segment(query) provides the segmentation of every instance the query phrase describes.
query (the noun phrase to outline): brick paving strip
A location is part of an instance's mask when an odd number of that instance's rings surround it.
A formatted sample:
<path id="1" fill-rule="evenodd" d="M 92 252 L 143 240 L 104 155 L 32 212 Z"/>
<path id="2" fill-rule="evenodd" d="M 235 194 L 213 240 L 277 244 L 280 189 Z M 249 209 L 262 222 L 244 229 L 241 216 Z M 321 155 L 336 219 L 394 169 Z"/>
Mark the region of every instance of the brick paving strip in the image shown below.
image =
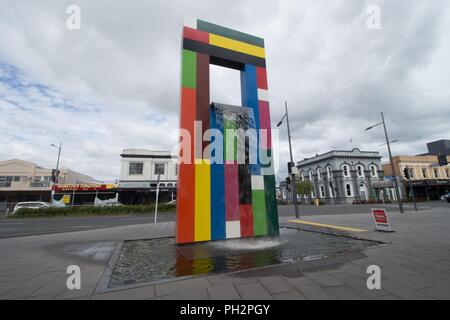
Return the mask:
<path id="1" fill-rule="evenodd" d="M 106 272 L 111 268 L 111 257 L 118 252 L 123 241 L 169 237 L 174 235 L 175 226 L 173 222 L 130 226 L 57 234 L 5 239 L 0 239 L 0 299 L 206 299 L 227 300 L 256 299 L 260 300 L 283 299 L 303 300 L 308 299 L 450 299 L 450 210 L 444 207 L 418 213 L 390 214 L 391 223 L 396 232 L 391 234 L 373 232 L 373 222 L 370 213 L 364 214 L 312 216 L 301 218 L 312 224 L 297 227 L 326 232 L 337 232 L 313 225 L 327 224 L 367 230 L 368 232 L 353 234 L 357 237 L 390 243 L 389 245 L 369 249 L 362 252 L 350 252 L 318 260 L 227 275 L 207 275 L 193 278 L 105 291 Z M 382 272 L 382 290 L 368 290 L 366 284 L 368 276 L 366 270 L 369 265 L 379 265 Z M 81 269 L 81 290 L 67 290 L 66 285 L 66 268 L 70 265 L 78 265 Z M 293 226 L 287 217 L 279 219 L 281 224 Z"/>

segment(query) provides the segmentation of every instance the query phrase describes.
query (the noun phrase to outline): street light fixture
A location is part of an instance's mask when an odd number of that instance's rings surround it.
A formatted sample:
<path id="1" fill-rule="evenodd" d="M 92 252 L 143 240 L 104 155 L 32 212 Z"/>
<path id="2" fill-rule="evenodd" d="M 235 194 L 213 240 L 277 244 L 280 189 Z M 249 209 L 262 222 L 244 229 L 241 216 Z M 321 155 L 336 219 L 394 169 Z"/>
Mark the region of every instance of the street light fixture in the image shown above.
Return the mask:
<path id="1" fill-rule="evenodd" d="M 60 141 L 59 147 L 53 144 L 51 144 L 51 146 L 58 149 L 58 155 L 57 159 L 56 170 L 55 175 L 56 173 L 54 184 L 58 184 L 59 172 L 59 166 L 61 151 L 62 144 Z"/>
<path id="2" fill-rule="evenodd" d="M 390 141 L 388 135 L 383 112 L 381 112 L 381 114 L 382 122 L 379 123 L 367 128 L 365 131 L 368 131 L 380 125 L 383 125 L 386 140 L 386 144 L 388 148 L 390 162 L 392 170 L 394 177 L 394 182 L 395 190 L 398 201 L 400 213 L 404 214 L 403 204 L 400 197 L 399 188 L 398 184 L 396 171 L 395 169 L 390 146 Z"/>
<path id="3" fill-rule="evenodd" d="M 297 202 L 297 194 L 295 186 L 296 180 L 294 171 L 292 169 L 292 165 L 294 165 L 291 141 L 290 127 L 289 118 L 288 114 L 287 101 L 285 101 L 285 113 L 284 115 L 277 125 L 277 127 L 279 127 L 283 124 L 283 120 L 286 118 L 287 127 L 288 133 L 289 148 L 290 152 L 290 157 L 291 165 L 288 166 L 289 170 L 289 173 L 291 177 L 290 181 L 291 185 L 292 194 L 295 211 L 295 215 L 298 220 L 299 216 L 299 210 Z"/>
<path id="4" fill-rule="evenodd" d="M 399 140 L 392 140 L 394 141 L 390 141 L 390 144 L 399 142 Z M 386 143 L 379 145 L 379 147 L 387 145 Z"/>

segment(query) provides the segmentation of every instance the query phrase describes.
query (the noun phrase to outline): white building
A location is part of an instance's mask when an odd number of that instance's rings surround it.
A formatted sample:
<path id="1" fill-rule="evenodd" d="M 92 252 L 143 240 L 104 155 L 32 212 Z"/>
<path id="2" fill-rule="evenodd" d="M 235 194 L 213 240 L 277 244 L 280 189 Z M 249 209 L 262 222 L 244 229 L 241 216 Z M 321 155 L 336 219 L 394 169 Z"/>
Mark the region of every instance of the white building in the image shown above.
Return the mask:
<path id="1" fill-rule="evenodd" d="M 152 202 L 154 196 L 159 176 L 159 184 L 160 190 L 172 199 L 176 194 L 178 167 L 178 161 L 169 151 L 154 151 L 142 149 L 124 149 L 121 155 L 121 172 L 119 182 L 120 202 L 130 204 L 140 204 Z"/>

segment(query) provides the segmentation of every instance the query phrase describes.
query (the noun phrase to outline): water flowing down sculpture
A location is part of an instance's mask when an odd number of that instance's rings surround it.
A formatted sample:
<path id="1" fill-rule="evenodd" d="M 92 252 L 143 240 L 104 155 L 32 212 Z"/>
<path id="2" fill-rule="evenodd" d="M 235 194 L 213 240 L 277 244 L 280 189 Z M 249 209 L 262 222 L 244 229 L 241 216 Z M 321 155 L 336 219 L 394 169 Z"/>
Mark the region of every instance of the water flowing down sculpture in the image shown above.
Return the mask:
<path id="1" fill-rule="evenodd" d="M 178 175 L 176 239 L 177 244 L 262 236 L 275 236 L 279 233 L 272 149 L 272 144 L 264 40 L 260 38 L 200 20 L 186 19 L 183 30 L 180 113 L 180 132 L 188 133 L 188 138 L 182 134 Z M 240 70 L 241 77 L 242 106 L 232 106 L 210 102 L 210 64 Z"/>

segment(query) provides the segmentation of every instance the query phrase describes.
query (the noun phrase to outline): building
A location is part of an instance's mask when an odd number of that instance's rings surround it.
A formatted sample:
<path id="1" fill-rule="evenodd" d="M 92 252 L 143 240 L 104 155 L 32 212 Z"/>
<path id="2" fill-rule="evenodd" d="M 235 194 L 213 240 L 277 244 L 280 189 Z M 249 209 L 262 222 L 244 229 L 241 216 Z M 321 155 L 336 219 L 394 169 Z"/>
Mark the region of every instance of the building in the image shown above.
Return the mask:
<path id="1" fill-rule="evenodd" d="M 302 160 L 297 163 L 298 173 L 299 171 L 298 179 L 304 181 L 311 181 L 315 190 L 310 194 L 301 196 L 302 202 L 307 203 L 318 198 L 321 202 L 329 204 L 339 204 L 380 200 L 384 197 L 383 193 L 376 191 L 372 184 L 383 182 L 383 174 L 381 162 L 381 156 L 378 152 L 362 151 L 358 149 L 354 149 L 349 151 L 334 150 L 324 154 Z M 290 193 L 286 189 L 286 182 L 279 185 L 282 198 L 287 199 Z"/>
<path id="2" fill-rule="evenodd" d="M 409 170 L 411 179 L 411 184 L 414 190 L 415 197 L 420 200 L 438 200 L 444 194 L 450 190 L 450 167 L 449 165 L 441 167 L 438 166 L 438 159 L 436 155 L 424 155 L 420 156 L 397 156 L 393 157 L 393 160 L 396 174 L 401 176 L 400 177 L 404 194 L 410 195 L 410 185 L 404 174 L 405 167 Z M 393 176 L 392 168 L 390 164 L 384 164 L 383 169 L 385 176 Z M 450 156 L 447 157 L 450 163 Z"/>
<path id="3" fill-rule="evenodd" d="M 442 154 L 443 155 L 450 156 L 450 140 L 437 140 L 439 141 L 432 142 L 427 144 L 428 153 L 424 155 L 438 155 Z"/>
<path id="4" fill-rule="evenodd" d="M 14 206 L 16 202 L 27 201 L 44 201 L 49 202 L 51 198 L 52 184 L 52 169 L 41 167 L 34 163 L 17 159 L 14 159 L 0 162 L 0 211 L 6 210 L 4 208 Z M 100 183 L 92 177 L 72 170 L 63 168 L 59 170 L 58 182 L 60 185 L 79 184 L 95 184 Z"/>
<path id="5" fill-rule="evenodd" d="M 178 168 L 177 158 L 167 151 L 155 151 L 140 149 L 124 149 L 121 155 L 121 171 L 118 189 L 119 193 L 119 202 L 126 204 L 146 204 L 154 202 L 158 180 L 161 193 L 160 196 L 162 201 L 167 200 L 173 200 L 176 196 Z"/>

